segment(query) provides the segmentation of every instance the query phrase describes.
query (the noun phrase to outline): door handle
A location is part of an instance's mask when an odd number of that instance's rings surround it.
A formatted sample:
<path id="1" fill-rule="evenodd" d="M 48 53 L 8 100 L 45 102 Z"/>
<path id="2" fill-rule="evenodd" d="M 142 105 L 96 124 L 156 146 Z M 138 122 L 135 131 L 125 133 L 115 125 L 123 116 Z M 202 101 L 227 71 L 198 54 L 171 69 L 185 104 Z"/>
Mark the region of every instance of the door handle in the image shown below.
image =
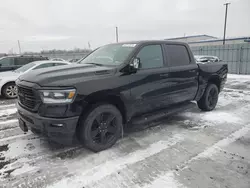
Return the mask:
<path id="1" fill-rule="evenodd" d="M 165 74 L 160 74 L 161 77 L 168 77 L 169 74 L 167 73 L 163 73 Z"/>
<path id="2" fill-rule="evenodd" d="M 196 70 L 191 70 L 188 72 L 192 73 L 196 72 Z"/>

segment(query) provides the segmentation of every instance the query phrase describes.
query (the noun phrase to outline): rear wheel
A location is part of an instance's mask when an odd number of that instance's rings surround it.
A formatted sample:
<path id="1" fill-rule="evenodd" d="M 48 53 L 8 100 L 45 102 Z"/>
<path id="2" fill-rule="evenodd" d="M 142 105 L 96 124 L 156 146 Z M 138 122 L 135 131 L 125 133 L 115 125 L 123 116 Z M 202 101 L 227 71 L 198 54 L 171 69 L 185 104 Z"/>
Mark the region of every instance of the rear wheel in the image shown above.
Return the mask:
<path id="1" fill-rule="evenodd" d="M 197 103 L 199 108 L 204 111 L 209 111 L 213 110 L 216 106 L 218 101 L 218 93 L 219 95 L 218 87 L 214 84 L 209 83 L 202 97 Z"/>
<path id="2" fill-rule="evenodd" d="M 79 137 L 80 141 L 88 148 L 93 151 L 98 152 L 102 150 L 104 150 L 113 146 L 120 137 L 122 132 L 123 127 L 122 122 L 122 116 L 120 112 L 115 106 L 108 104 L 100 104 L 94 106 L 85 117 L 82 117 L 79 123 L 80 128 Z"/>
<path id="3" fill-rule="evenodd" d="M 17 96 L 17 87 L 15 83 L 9 83 L 7 84 L 3 87 L 2 94 L 5 98 L 12 99 L 16 98 Z"/>

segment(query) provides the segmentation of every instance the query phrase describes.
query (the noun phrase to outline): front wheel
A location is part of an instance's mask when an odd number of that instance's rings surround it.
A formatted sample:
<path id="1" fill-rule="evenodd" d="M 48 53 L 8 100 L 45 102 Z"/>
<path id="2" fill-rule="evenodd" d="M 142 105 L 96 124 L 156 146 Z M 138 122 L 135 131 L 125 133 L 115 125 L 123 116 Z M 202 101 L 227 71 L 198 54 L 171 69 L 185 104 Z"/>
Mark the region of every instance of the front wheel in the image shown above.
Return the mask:
<path id="1" fill-rule="evenodd" d="M 92 108 L 86 116 L 81 118 L 79 122 L 80 130 L 78 135 L 80 140 L 86 147 L 95 152 L 98 152 L 106 149 L 109 148 L 115 144 L 120 137 L 122 132 L 123 127 L 122 120 L 122 116 L 119 110 L 114 106 L 110 104 L 99 104 Z"/>
<path id="2" fill-rule="evenodd" d="M 16 98 L 17 96 L 17 87 L 15 83 L 9 83 L 7 84 L 3 87 L 2 94 L 5 98 L 12 99 Z"/>
<path id="3" fill-rule="evenodd" d="M 204 111 L 209 111 L 213 110 L 216 106 L 218 101 L 218 96 L 219 94 L 218 87 L 214 84 L 209 83 L 202 97 L 197 103 L 199 108 Z"/>

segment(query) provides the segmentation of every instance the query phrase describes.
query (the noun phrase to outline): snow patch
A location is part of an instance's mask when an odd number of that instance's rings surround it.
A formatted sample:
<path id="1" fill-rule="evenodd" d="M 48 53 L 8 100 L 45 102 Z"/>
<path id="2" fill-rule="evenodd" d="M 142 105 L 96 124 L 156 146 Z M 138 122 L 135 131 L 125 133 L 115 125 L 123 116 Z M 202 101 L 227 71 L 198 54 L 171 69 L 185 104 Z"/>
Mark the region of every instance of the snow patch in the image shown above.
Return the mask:
<path id="1" fill-rule="evenodd" d="M 0 120 L 0 125 L 4 125 L 18 122 L 18 120 L 16 119 L 11 119 L 13 120 L 1 121 Z"/>
<path id="2" fill-rule="evenodd" d="M 238 123 L 242 122 L 242 119 L 231 113 L 222 112 L 218 112 L 214 111 L 216 112 L 207 112 L 203 117 L 202 115 L 202 119 L 206 121 L 210 121 L 218 123 Z"/>
<path id="3" fill-rule="evenodd" d="M 250 80 L 250 75 L 241 75 L 233 74 L 229 74 L 228 73 L 227 78 L 234 79 L 239 79 L 239 81 L 243 81 L 241 80 L 244 79 Z"/>
<path id="4" fill-rule="evenodd" d="M 145 149 L 136 151 L 126 156 L 122 157 L 116 159 L 97 166 L 91 169 L 84 172 L 84 169 L 85 168 L 79 169 L 83 171 L 83 172 L 77 175 L 70 178 L 65 178 L 62 180 L 50 186 L 47 187 L 50 188 L 59 188 L 78 187 L 82 187 L 102 179 L 111 174 L 119 170 L 126 168 L 126 166 L 144 160 L 149 157 L 158 153 L 165 149 L 169 148 L 169 147 L 174 145 L 183 140 L 184 140 L 184 136 L 179 134 L 178 134 L 173 136 L 173 137 L 166 141 L 160 141 L 151 145 Z"/>
<path id="5" fill-rule="evenodd" d="M 175 179 L 174 174 L 173 172 L 169 172 L 164 175 L 159 177 L 148 185 L 144 186 L 144 188 L 184 188 L 185 186 L 180 183 Z"/>
<path id="6" fill-rule="evenodd" d="M 12 108 L 10 109 L 0 110 L 0 116 L 7 116 L 13 114 L 17 112 L 17 109 L 16 108 Z"/>
<path id="7" fill-rule="evenodd" d="M 41 142 L 43 142 L 39 139 L 36 139 L 32 140 L 19 140 L 18 142 L 14 142 L 8 145 L 9 148 L 4 154 L 5 157 L 8 158 L 12 158 L 19 157 L 24 155 L 35 154 L 41 152 L 42 148 L 41 147 Z"/>
<path id="8" fill-rule="evenodd" d="M 232 115 L 232 113 L 222 112 L 217 111 L 213 111 L 213 112 L 200 113 L 196 113 L 188 112 L 183 113 L 183 117 L 184 116 L 188 118 L 195 121 L 195 124 L 197 124 L 197 120 L 199 120 L 199 119 L 203 121 L 203 123 L 207 122 L 216 123 L 238 123 L 242 122 L 242 119 L 236 116 L 237 115 Z M 185 124 L 189 124 L 190 122 L 190 120 L 189 121 L 185 120 L 184 123 Z"/>
<path id="9" fill-rule="evenodd" d="M 22 167 L 17 169 L 10 174 L 14 176 L 20 175 L 27 172 L 33 171 L 37 169 L 37 167 L 31 166 L 27 163 L 25 163 Z"/>
<path id="10" fill-rule="evenodd" d="M 17 105 L 15 104 L 9 104 L 7 105 L 2 105 L 1 104 L 0 109 L 5 109 L 11 107 L 15 107 Z"/>

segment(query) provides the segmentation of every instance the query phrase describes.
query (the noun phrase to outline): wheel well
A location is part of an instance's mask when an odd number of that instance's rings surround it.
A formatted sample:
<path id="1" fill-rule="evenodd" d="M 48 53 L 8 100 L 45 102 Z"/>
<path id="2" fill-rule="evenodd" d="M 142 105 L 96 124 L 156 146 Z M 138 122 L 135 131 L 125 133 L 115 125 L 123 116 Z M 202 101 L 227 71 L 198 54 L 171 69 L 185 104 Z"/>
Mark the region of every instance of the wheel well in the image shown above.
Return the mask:
<path id="1" fill-rule="evenodd" d="M 207 81 L 210 83 L 211 83 L 215 84 L 218 88 L 219 92 L 220 90 L 220 86 L 221 82 L 218 76 L 214 77 L 212 77 Z"/>
<path id="2" fill-rule="evenodd" d="M 2 86 L 1 91 L 1 95 L 3 90 L 3 89 L 7 84 L 14 83 L 15 85 L 15 82 L 13 81 L 11 81 L 6 83 Z"/>
<path id="3" fill-rule="evenodd" d="M 123 119 L 123 123 L 125 123 L 127 118 L 126 113 L 126 109 L 124 104 L 120 97 L 115 95 L 104 95 L 100 97 L 100 94 L 96 95 L 94 95 L 86 98 L 87 106 L 83 109 L 82 114 L 86 113 L 87 112 L 91 109 L 93 105 L 100 103 L 106 103 L 114 105 L 119 110 L 121 114 Z"/>

